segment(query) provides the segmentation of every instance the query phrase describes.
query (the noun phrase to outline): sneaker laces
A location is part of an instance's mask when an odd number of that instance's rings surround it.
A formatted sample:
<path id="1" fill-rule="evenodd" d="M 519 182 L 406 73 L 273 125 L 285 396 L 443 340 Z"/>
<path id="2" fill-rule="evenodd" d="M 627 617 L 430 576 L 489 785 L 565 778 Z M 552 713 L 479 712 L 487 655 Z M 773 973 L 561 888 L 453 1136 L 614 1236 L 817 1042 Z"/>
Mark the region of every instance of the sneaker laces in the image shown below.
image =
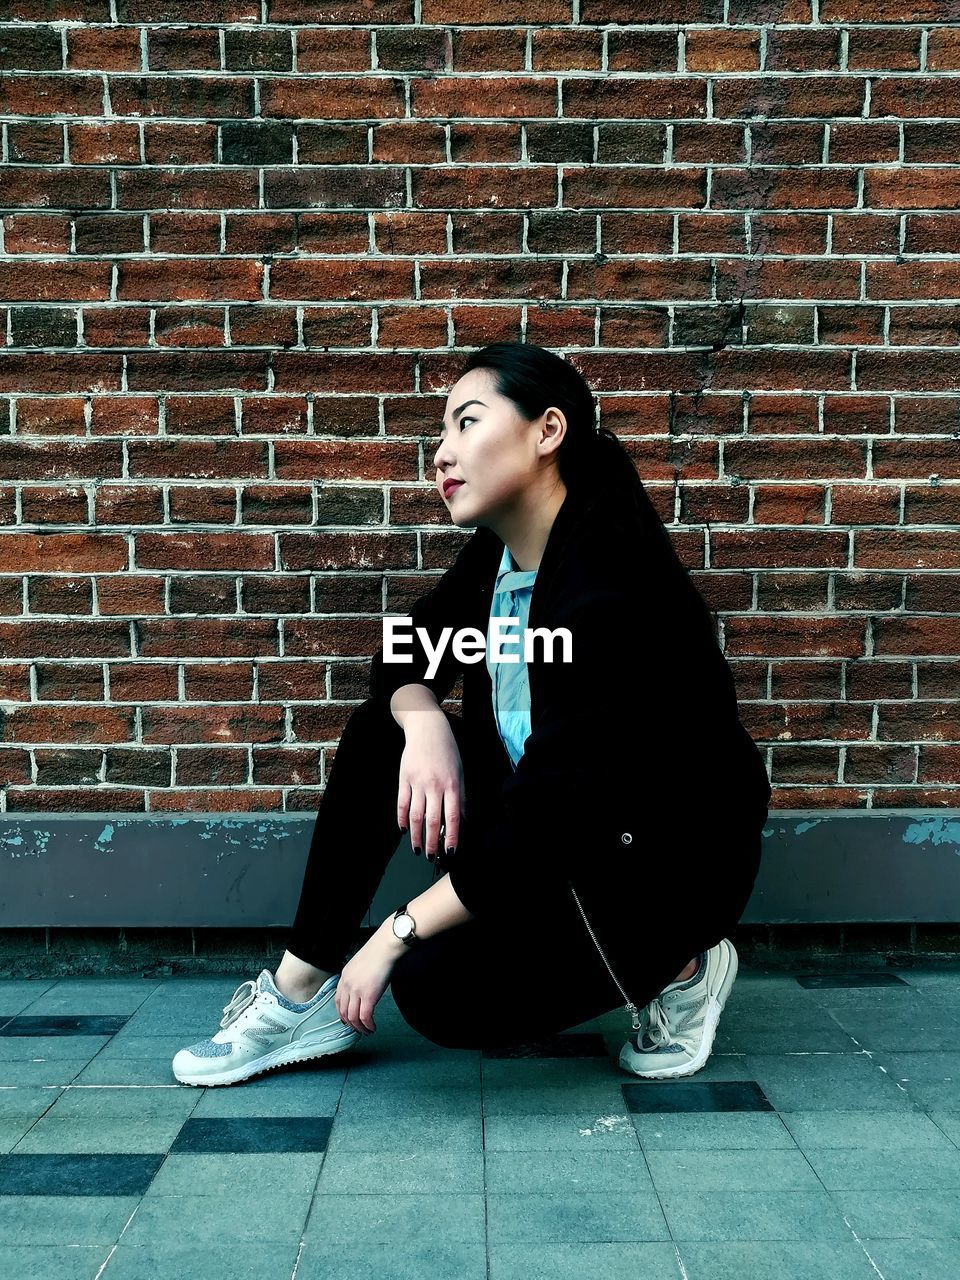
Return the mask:
<path id="1" fill-rule="evenodd" d="M 256 997 L 258 993 L 258 982 L 255 978 L 241 984 L 236 990 L 233 996 L 223 1010 L 224 1016 L 220 1022 L 220 1027 L 225 1028 L 233 1022 L 239 1015 Z"/>
<path id="2" fill-rule="evenodd" d="M 648 1024 L 645 1033 L 656 1047 L 662 1047 L 673 1042 L 673 1038 L 669 1029 L 669 1022 L 659 995 L 647 1007 Z"/>

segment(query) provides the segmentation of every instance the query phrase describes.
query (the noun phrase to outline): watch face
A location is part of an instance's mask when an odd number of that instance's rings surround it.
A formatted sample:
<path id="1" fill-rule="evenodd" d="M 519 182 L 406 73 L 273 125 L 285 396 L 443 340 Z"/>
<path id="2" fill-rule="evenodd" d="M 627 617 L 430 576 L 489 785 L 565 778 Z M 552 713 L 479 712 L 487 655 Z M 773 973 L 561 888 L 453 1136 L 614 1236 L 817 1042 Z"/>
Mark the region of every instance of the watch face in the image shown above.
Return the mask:
<path id="1" fill-rule="evenodd" d="M 404 914 L 394 919 L 393 928 L 394 932 L 398 937 L 403 938 L 407 937 L 413 930 L 414 926 L 412 919 L 409 915 Z"/>

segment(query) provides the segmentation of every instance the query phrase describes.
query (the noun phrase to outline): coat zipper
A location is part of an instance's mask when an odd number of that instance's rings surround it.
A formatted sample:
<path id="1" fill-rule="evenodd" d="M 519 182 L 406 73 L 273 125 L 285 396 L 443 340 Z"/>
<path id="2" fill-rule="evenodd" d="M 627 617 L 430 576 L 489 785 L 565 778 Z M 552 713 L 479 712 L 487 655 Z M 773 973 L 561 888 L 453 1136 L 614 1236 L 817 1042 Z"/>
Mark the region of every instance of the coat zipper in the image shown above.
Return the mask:
<path id="1" fill-rule="evenodd" d="M 579 909 L 585 924 L 602 959 L 612 979 L 619 989 L 625 1000 L 627 1010 L 631 1013 L 633 1029 L 638 1031 L 641 1024 L 637 1005 L 631 1000 L 628 994 L 614 973 L 605 954 L 598 941 L 594 931 L 588 920 L 572 882 L 568 881 L 569 887 Z"/>

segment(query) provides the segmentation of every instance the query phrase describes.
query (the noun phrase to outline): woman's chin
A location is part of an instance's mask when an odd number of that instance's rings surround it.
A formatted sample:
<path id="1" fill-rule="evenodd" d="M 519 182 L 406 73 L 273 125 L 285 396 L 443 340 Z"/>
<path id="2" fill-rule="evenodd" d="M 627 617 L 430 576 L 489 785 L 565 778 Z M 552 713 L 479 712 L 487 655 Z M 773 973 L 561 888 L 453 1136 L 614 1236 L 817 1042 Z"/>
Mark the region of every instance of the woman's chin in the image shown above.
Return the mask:
<path id="1" fill-rule="evenodd" d="M 460 527 L 473 527 L 476 523 L 475 515 L 472 511 L 469 504 L 455 501 L 448 504 L 448 511 L 452 523 Z"/>

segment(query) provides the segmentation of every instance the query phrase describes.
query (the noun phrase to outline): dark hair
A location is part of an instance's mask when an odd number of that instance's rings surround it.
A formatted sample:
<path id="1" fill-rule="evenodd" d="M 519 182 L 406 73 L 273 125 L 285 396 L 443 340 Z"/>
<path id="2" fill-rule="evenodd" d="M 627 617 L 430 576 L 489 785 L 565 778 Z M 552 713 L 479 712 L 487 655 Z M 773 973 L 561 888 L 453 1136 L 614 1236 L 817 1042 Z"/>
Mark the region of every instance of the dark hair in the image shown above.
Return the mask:
<path id="1" fill-rule="evenodd" d="M 633 460 L 615 433 L 596 424 L 597 404 L 585 378 L 569 361 L 540 346 L 517 342 L 490 344 L 470 354 L 462 367 L 460 377 L 476 368 L 488 368 L 496 377 L 496 392 L 509 399 L 530 422 L 541 416 L 550 406 L 562 410 L 568 429 L 556 455 L 560 477 L 570 492 L 602 494 L 608 510 L 614 507 L 632 521 L 639 521 L 645 533 L 655 541 L 668 559 L 679 563 L 667 531 L 642 482 Z"/>

